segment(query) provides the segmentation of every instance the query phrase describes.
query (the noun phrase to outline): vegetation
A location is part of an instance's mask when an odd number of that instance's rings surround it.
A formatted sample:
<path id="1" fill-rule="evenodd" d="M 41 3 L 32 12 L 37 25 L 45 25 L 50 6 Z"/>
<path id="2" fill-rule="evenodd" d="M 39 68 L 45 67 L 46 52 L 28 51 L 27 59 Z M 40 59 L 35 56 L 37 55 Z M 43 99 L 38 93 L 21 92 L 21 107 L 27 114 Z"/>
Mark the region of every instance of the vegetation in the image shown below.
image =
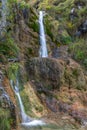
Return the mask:
<path id="1" fill-rule="evenodd" d="M 23 90 L 20 92 L 22 99 L 25 110 L 26 113 L 32 117 L 35 116 L 33 114 L 31 105 L 29 99 L 28 94 L 27 96 L 25 90 Z"/>
<path id="2" fill-rule="evenodd" d="M 16 80 L 18 73 L 19 67 L 19 63 L 13 63 L 9 65 L 7 72 L 7 74 L 9 78 L 10 79 L 14 81 Z"/>
<path id="3" fill-rule="evenodd" d="M 72 43 L 69 48 L 69 53 L 71 53 L 73 58 L 79 62 L 87 68 L 87 43 L 85 39 L 79 39 L 81 40 L 77 40 L 76 43 Z"/>
<path id="4" fill-rule="evenodd" d="M 3 56 L 5 59 L 12 58 L 16 58 L 18 55 L 18 50 L 19 50 L 16 43 L 15 43 L 13 38 L 12 38 L 10 34 L 7 34 L 5 38 L 6 39 L 1 40 L 0 45 L 0 61 L 3 61 Z"/>
<path id="5" fill-rule="evenodd" d="M 11 130 L 11 121 L 9 111 L 2 108 L 0 108 L 0 129 L 3 130 Z"/>

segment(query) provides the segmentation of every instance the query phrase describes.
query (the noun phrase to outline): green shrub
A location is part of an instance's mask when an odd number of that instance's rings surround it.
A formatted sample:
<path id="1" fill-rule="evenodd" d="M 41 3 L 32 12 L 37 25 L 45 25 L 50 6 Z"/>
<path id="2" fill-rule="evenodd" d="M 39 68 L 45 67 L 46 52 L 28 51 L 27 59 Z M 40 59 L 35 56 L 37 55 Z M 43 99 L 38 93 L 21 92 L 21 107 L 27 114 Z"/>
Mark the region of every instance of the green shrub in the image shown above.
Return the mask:
<path id="1" fill-rule="evenodd" d="M 0 130 L 11 130 L 10 121 L 10 115 L 9 111 L 8 111 L 4 109 L 0 108 Z"/>
<path id="2" fill-rule="evenodd" d="M 15 80 L 16 80 L 19 68 L 19 64 L 17 63 L 12 63 L 11 65 L 10 63 L 8 70 L 7 69 L 7 74 L 9 78 L 10 79 L 14 81 Z"/>
<path id="3" fill-rule="evenodd" d="M 69 44 L 73 41 L 72 40 L 70 36 L 61 36 L 60 39 L 61 43 L 65 44 Z"/>
<path id="4" fill-rule="evenodd" d="M 39 32 L 39 26 L 37 21 L 35 20 L 36 21 L 32 21 L 29 26 L 35 31 L 33 32 Z"/>
<path id="5" fill-rule="evenodd" d="M 86 40 L 82 39 L 81 41 L 81 39 L 79 40 L 75 43 L 71 44 L 69 47 L 69 51 L 72 55 L 72 57 L 86 67 L 87 67 L 87 44 Z"/>
<path id="6" fill-rule="evenodd" d="M 32 117 L 33 115 L 32 111 L 32 107 L 30 103 L 29 99 L 25 92 L 25 91 L 22 90 L 20 93 L 21 97 L 22 97 L 22 101 L 24 106 L 25 112 Z"/>
<path id="7" fill-rule="evenodd" d="M 2 41 L 0 43 L 0 55 L 4 55 L 6 59 L 7 58 L 14 58 L 18 56 L 18 50 L 19 50 L 16 43 L 15 44 L 14 39 L 10 36 L 12 35 L 7 34 L 6 38 Z"/>

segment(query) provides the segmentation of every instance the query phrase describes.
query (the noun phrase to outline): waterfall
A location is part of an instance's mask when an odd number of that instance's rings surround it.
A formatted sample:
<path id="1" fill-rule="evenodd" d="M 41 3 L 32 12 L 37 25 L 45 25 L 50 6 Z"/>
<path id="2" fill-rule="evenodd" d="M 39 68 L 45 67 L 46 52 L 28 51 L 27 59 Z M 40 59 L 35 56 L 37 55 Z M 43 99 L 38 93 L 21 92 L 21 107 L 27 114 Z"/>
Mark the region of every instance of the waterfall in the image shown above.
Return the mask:
<path id="1" fill-rule="evenodd" d="M 31 120 L 26 114 L 24 108 L 21 97 L 20 96 L 19 90 L 17 85 L 16 87 L 15 85 L 15 92 L 18 98 L 19 103 L 21 112 L 22 122 L 26 123 L 24 122 L 30 122 Z M 17 80 L 17 82 L 18 82 L 18 81 Z"/>
<path id="2" fill-rule="evenodd" d="M 3 32 L 6 31 L 5 26 L 6 28 L 6 24 L 7 20 L 6 22 L 7 9 L 7 0 L 1 0 L 2 4 L 1 11 L 1 15 L 0 26 L 1 36 Z"/>
<path id="3" fill-rule="evenodd" d="M 19 87 L 17 86 L 19 86 L 18 79 L 15 86 L 13 85 L 13 81 L 11 80 L 10 82 L 13 89 L 18 98 L 19 103 L 21 112 L 22 122 L 21 124 L 27 127 L 31 126 L 44 125 L 45 123 L 40 120 L 36 120 L 31 118 L 27 115 L 26 115 L 23 104 L 19 91 Z"/>
<path id="4" fill-rule="evenodd" d="M 46 43 L 45 33 L 44 28 L 43 19 L 44 13 L 45 12 L 41 11 L 39 13 L 39 17 L 40 31 L 40 45 L 41 43 L 40 50 L 40 57 L 48 57 L 48 55 Z"/>

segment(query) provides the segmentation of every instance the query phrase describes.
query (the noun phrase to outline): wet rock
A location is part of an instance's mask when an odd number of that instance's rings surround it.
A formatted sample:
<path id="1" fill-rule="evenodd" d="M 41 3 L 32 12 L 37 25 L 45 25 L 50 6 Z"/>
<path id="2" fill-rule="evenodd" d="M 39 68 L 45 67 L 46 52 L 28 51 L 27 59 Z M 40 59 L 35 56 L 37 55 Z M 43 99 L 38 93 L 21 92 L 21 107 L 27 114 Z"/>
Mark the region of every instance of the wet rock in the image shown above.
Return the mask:
<path id="1" fill-rule="evenodd" d="M 24 19 L 28 19 L 29 15 L 29 9 L 25 8 L 21 11 L 23 11 L 23 15 Z"/>
<path id="2" fill-rule="evenodd" d="M 72 8 L 70 12 L 70 17 L 69 15 L 71 21 L 72 20 L 73 20 L 78 17 L 77 12 L 76 14 L 75 8 Z"/>
<path id="3" fill-rule="evenodd" d="M 6 110 L 9 110 L 11 119 L 12 119 L 12 123 L 11 124 L 10 123 L 11 127 L 16 128 L 16 112 L 15 107 L 10 98 L 6 92 L 3 88 L 4 87 L 0 87 L 0 92 L 1 90 L 0 95 L 0 107 Z M 1 94 L 1 92 L 2 92 L 2 93 Z"/>
<path id="4" fill-rule="evenodd" d="M 19 62 L 19 59 L 17 58 L 10 58 L 9 57 L 8 62 Z"/>
<path id="5" fill-rule="evenodd" d="M 79 9 L 80 9 L 85 6 L 85 2 L 83 1 L 75 1 L 74 3 L 78 8 Z"/>
<path id="6" fill-rule="evenodd" d="M 3 74 L 1 70 L 0 72 L 0 82 L 1 82 L 3 78 Z"/>
<path id="7" fill-rule="evenodd" d="M 3 84 L 6 81 L 4 80 L 4 76 L 2 71 L 0 71 L 0 77 L 1 77 L 1 80 L 0 80 L 0 108 L 1 108 L 7 111 L 8 110 L 9 111 L 9 116 L 10 116 L 10 118 L 12 119 L 12 122 L 10 123 L 11 127 L 13 127 L 15 130 L 17 127 L 16 127 L 16 109 L 14 103 L 12 101 L 9 95 L 8 95 L 9 93 L 6 92 L 5 87 Z M 7 84 L 6 84 L 7 85 Z M 8 86 L 7 87 L 8 87 Z"/>
<path id="8" fill-rule="evenodd" d="M 78 31 L 76 32 L 76 36 L 80 36 L 86 34 L 87 32 L 87 20 L 86 20 L 78 27 Z"/>

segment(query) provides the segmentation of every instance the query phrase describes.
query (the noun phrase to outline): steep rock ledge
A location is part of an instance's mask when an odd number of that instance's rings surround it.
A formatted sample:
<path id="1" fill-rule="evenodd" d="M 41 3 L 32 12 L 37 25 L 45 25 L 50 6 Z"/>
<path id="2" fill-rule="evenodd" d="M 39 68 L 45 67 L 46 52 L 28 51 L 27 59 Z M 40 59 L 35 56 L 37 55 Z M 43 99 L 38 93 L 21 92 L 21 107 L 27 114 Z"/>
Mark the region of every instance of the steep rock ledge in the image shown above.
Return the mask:
<path id="1" fill-rule="evenodd" d="M 49 58 L 33 58 L 29 60 L 28 59 L 27 69 L 30 75 L 31 76 L 29 76 L 32 81 L 33 79 L 33 81 L 36 85 L 38 88 L 46 89 L 50 90 L 48 89 L 55 89 L 55 88 L 59 89 L 60 87 L 60 83 L 63 73 L 63 66 L 59 63 L 57 59 Z"/>
<path id="2" fill-rule="evenodd" d="M 1 125 L 0 129 L 2 127 L 5 129 L 18 130 L 18 125 L 17 127 L 19 120 L 18 121 L 17 111 L 16 102 L 13 90 L 11 88 L 9 81 L 3 74 L 3 72 L 2 74 L 0 70 L 0 105 L 2 110 L 6 113 L 7 113 L 7 115 L 3 114 L 2 117 L 3 115 L 4 120 L 1 120 L 1 121 L 0 127 Z M 4 122 L 5 120 L 5 124 L 3 124 Z M 0 117 L 1 119 L 1 114 Z M 9 125 L 6 125 L 7 124 Z"/>
<path id="3" fill-rule="evenodd" d="M 31 59 L 27 61 L 26 67 L 29 74 L 29 78 L 36 84 L 37 88 L 47 89 L 47 90 L 51 89 L 52 90 L 56 89 L 60 89 L 61 85 L 63 85 L 63 84 L 72 88 L 81 89 L 81 88 L 83 89 L 87 89 L 86 86 L 86 79 L 82 69 L 80 65 L 71 59 L 68 59 L 70 58 L 64 60 L 60 59 L 48 58 L 31 58 Z"/>

